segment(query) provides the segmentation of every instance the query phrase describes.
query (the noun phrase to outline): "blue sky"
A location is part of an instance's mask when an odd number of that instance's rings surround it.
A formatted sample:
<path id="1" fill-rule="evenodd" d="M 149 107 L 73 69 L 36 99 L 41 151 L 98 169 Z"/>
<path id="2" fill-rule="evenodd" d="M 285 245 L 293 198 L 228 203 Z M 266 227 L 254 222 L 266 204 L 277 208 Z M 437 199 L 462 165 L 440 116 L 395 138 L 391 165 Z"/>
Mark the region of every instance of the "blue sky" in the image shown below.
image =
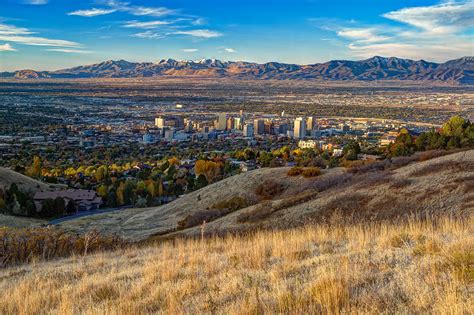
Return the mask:
<path id="1" fill-rule="evenodd" d="M 39 70 L 51 70 L 114 59 L 125 59 L 131 61 L 153 61 L 165 58 L 190 59 L 215 58 L 225 60 L 241 60 L 261 62 L 275 61 L 291 63 L 308 64 L 337 59 L 363 59 L 376 55 L 430 60 L 440 62 L 468 55 L 474 55 L 473 31 L 474 21 L 474 1 L 376 0 L 203 0 L 197 1 L 181 0 L 0 0 L 0 72 L 28 68 Z"/>

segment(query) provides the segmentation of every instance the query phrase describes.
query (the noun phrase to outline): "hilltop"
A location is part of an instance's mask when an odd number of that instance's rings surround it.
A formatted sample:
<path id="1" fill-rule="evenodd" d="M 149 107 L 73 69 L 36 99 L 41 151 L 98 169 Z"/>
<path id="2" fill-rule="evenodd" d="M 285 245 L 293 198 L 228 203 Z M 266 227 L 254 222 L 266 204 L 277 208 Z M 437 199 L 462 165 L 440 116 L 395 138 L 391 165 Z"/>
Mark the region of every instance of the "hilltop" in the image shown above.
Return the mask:
<path id="1" fill-rule="evenodd" d="M 116 234 L 128 240 L 136 241 L 155 237 L 198 236 L 201 232 L 201 222 L 207 221 L 204 232 L 211 235 L 220 235 L 234 232 L 253 231 L 257 229 L 283 229 L 313 223 L 341 222 L 348 223 L 391 220 L 416 214 L 424 216 L 452 215 L 467 216 L 473 208 L 473 196 L 470 189 L 473 185 L 474 167 L 474 150 L 469 150 L 430 159 L 426 153 L 410 158 L 401 158 L 390 161 L 376 162 L 352 171 L 341 168 L 324 170 L 318 177 L 306 178 L 299 176 L 288 176 L 288 168 L 263 168 L 231 177 L 184 196 L 168 204 L 158 207 L 138 209 L 129 209 L 65 222 L 60 225 L 65 230 L 82 233 L 93 229 L 105 234 Z M 262 184 L 267 186 L 278 185 L 276 192 L 264 201 L 256 192 L 256 188 Z"/>
<path id="2" fill-rule="evenodd" d="M 163 59 L 157 62 L 130 62 L 123 60 L 110 60 L 95 64 L 54 71 L 44 71 L 24 70 L 0 73 L 0 77 L 6 78 L 29 79 L 53 78 L 58 79 L 73 78 L 135 78 L 158 77 L 183 77 L 226 78 L 276 80 L 291 80 L 316 81 L 320 80 L 331 81 L 402 81 L 443 82 L 453 84 L 474 84 L 474 57 L 465 57 L 441 63 L 430 62 L 423 60 L 418 61 L 393 57 L 388 58 L 377 56 L 368 59 L 356 61 L 344 60 L 335 60 L 323 63 L 304 65 L 270 62 L 261 64 L 252 62 L 238 61 L 224 61 L 213 59 L 205 59 L 196 61 L 190 60 L 179 61 L 172 59 Z"/>

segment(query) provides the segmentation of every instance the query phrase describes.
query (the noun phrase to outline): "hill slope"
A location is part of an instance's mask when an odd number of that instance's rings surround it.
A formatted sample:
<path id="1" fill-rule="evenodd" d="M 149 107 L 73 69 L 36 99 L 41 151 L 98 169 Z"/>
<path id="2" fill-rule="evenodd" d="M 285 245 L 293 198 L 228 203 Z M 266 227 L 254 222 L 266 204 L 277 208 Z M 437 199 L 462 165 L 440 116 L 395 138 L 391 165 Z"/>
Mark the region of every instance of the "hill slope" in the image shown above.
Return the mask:
<path id="1" fill-rule="evenodd" d="M 41 190 L 50 190 L 55 187 L 59 187 L 59 185 L 47 184 L 31 178 L 6 168 L 0 167 L 0 189 L 8 189 L 12 183 L 17 184 L 20 189 L 26 192 L 35 192 Z"/>
<path id="2" fill-rule="evenodd" d="M 206 218 L 205 232 L 209 234 L 225 234 L 231 232 L 249 231 L 262 228 L 284 228 L 300 226 L 312 222 L 326 222 L 335 221 L 347 223 L 352 222 L 381 221 L 410 216 L 415 213 L 423 216 L 448 214 L 467 215 L 474 209 L 474 197 L 472 191 L 474 176 L 474 150 L 470 150 L 411 164 L 397 168 L 395 162 L 387 169 L 361 172 L 353 174 L 341 169 L 328 169 L 316 178 L 288 177 L 288 168 L 265 168 L 231 177 L 184 196 L 175 201 L 160 207 L 139 209 L 127 209 L 122 211 L 88 217 L 62 223 L 61 227 L 67 230 L 78 232 L 96 230 L 103 233 L 116 234 L 129 240 L 142 240 L 150 237 L 187 235 L 193 236 L 200 235 L 202 218 Z M 285 191 L 268 201 L 259 201 L 255 192 L 256 186 L 269 179 L 283 185 Z M 237 196 L 246 199 L 250 205 L 227 214 L 223 212 L 210 220 L 205 215 L 219 207 L 217 203 L 228 201 Z M 194 217 L 197 224 L 183 227 L 182 222 L 190 221 L 189 216 Z M 396 163 L 404 163 L 401 159 Z"/>
<path id="3" fill-rule="evenodd" d="M 472 275 L 473 220 L 465 221 L 451 218 L 438 221 L 376 224 L 369 222 L 357 226 L 332 227 L 312 226 L 277 232 L 264 232 L 236 237 L 216 238 L 200 240 L 179 240 L 96 254 L 8 268 L 0 268 L 0 314 L 7 314 L 212 314 L 369 314 L 402 313 L 468 314 L 474 307 L 469 287 Z"/>
<path id="4" fill-rule="evenodd" d="M 54 71 L 42 71 L 24 70 L 0 73 L 0 77 L 13 77 L 23 79 L 58 78 L 131 78 L 172 76 L 187 77 L 185 76 L 216 78 L 226 77 L 248 79 L 302 80 L 363 81 L 392 80 L 408 80 L 442 82 L 460 84 L 474 84 L 474 57 L 465 57 L 440 64 L 421 60 L 417 61 L 392 57 L 387 58 L 377 56 L 366 60 L 354 61 L 336 60 L 318 64 L 306 65 L 289 64 L 274 62 L 262 63 L 223 61 L 212 59 L 205 59 L 198 61 L 178 61 L 171 59 L 161 60 L 154 63 L 149 62 L 137 63 L 121 60 L 115 61 L 111 60 L 95 64 Z"/>

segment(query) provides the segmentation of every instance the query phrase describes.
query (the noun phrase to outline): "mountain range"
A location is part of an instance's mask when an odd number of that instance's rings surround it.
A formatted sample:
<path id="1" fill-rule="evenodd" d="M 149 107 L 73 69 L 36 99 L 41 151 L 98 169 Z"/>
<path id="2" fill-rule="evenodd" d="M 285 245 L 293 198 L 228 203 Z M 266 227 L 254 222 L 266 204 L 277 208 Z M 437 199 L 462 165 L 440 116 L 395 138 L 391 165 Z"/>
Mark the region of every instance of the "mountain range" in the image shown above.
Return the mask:
<path id="1" fill-rule="evenodd" d="M 82 78 L 136 78 L 169 76 L 180 77 L 233 78 L 243 79 L 286 80 L 301 80 L 358 81 L 373 81 L 386 80 L 403 81 L 407 80 L 437 82 L 444 82 L 454 84 L 474 85 L 474 57 L 470 56 L 448 61 L 444 63 L 435 63 L 422 60 L 418 61 L 393 57 L 388 58 L 377 56 L 368 59 L 359 61 L 335 60 L 323 63 L 304 65 L 270 62 L 262 64 L 242 61 L 224 61 L 213 59 L 205 59 L 197 61 L 166 59 L 155 62 L 130 62 L 123 60 L 115 61 L 111 60 L 95 64 L 54 71 L 21 70 L 13 72 L 0 72 L 0 78 L 36 79 L 49 78 L 67 79 Z"/>

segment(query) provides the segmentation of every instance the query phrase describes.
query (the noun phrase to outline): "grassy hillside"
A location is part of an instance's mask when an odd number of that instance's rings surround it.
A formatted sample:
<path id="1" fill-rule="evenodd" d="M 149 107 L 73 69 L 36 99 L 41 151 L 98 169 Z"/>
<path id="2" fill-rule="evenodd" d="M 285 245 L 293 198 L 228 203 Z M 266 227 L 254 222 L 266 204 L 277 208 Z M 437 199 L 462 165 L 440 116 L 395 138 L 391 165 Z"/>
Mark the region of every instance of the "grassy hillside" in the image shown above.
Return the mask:
<path id="1" fill-rule="evenodd" d="M 40 226 L 42 224 L 47 223 L 45 222 L 47 221 L 38 219 L 23 217 L 7 215 L 0 214 L 0 228 L 3 227 L 24 228 Z"/>
<path id="2" fill-rule="evenodd" d="M 468 283 L 474 280 L 472 265 L 474 242 L 474 220 L 450 219 L 419 221 L 409 220 L 405 223 L 368 223 L 350 226 L 311 226 L 282 231 L 263 231 L 248 235 L 219 238 L 178 240 L 150 245 L 144 247 L 34 264 L 0 270 L 0 314 L 6 314 L 137 314 L 150 313 L 187 314 L 206 313 L 235 314 L 285 313 L 333 314 L 340 313 L 417 313 L 468 314 L 474 306 Z"/>
<path id="3" fill-rule="evenodd" d="M 224 234 L 230 232 L 252 231 L 256 229 L 297 227 L 309 223 L 345 222 L 349 224 L 358 222 L 391 220 L 417 213 L 422 216 L 449 214 L 459 216 L 467 216 L 474 208 L 474 149 L 438 157 L 424 153 L 418 156 L 374 163 L 351 170 L 341 168 L 325 170 L 320 176 L 312 178 L 292 177 L 287 175 L 288 168 L 265 168 L 234 176 L 187 195 L 169 204 L 159 207 L 139 209 L 132 209 L 69 221 L 62 224 L 62 228 L 75 232 L 84 232 L 94 230 L 104 233 L 115 234 L 132 241 L 141 240 L 151 237 L 165 237 L 182 235 L 197 236 L 202 232 L 201 222 L 207 221 L 203 231 L 207 234 Z M 264 200 L 256 194 L 257 187 L 268 180 L 282 186 L 282 192 L 274 195 L 270 200 Z M 232 208 L 236 198 L 240 205 Z"/>
<path id="4" fill-rule="evenodd" d="M 41 190 L 50 190 L 56 187 L 61 187 L 61 185 L 47 184 L 11 170 L 6 168 L 0 167 L 0 189 L 8 189 L 12 183 L 16 183 L 21 190 L 27 192 L 35 192 Z"/>

